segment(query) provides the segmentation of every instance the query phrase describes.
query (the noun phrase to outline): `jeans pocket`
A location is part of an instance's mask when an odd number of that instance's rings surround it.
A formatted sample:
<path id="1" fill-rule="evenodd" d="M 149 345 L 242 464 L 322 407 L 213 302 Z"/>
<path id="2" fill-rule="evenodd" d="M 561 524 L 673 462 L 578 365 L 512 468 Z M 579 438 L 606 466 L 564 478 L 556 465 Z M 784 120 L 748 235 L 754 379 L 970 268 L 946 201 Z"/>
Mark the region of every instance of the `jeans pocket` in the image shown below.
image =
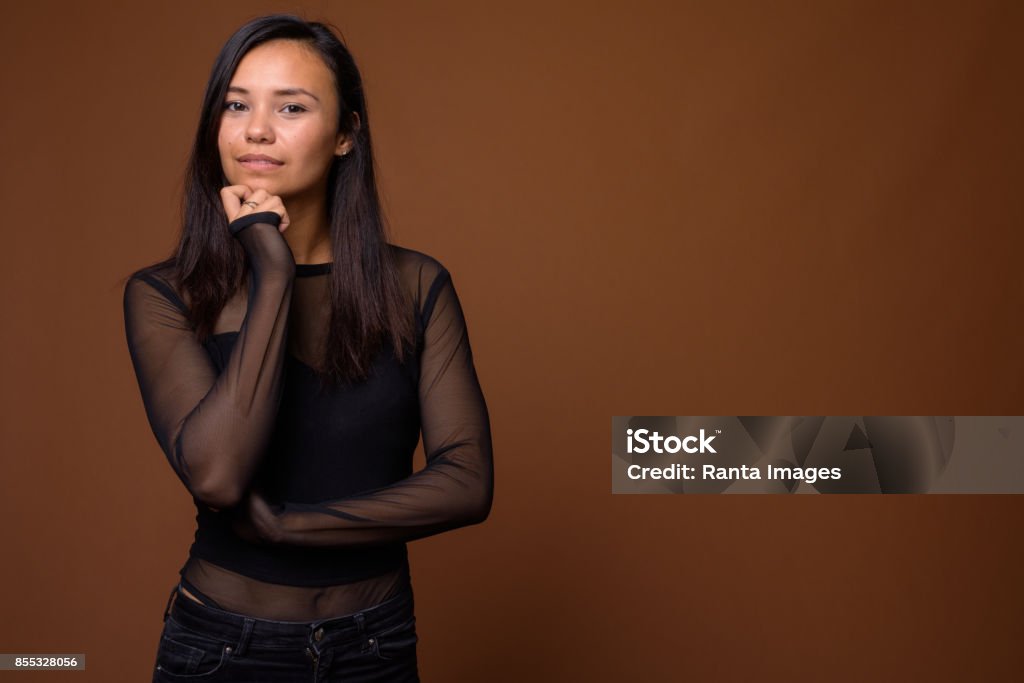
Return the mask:
<path id="1" fill-rule="evenodd" d="M 398 660 L 415 657 L 418 638 L 415 627 L 416 617 L 411 616 L 400 624 L 393 626 L 387 626 L 372 636 L 374 654 L 380 659 L 387 660 Z"/>
<path id="2" fill-rule="evenodd" d="M 221 670 L 228 659 L 232 649 L 227 642 L 188 630 L 178 625 L 169 618 L 166 622 L 157 652 L 156 665 L 157 673 L 172 680 L 185 679 L 200 679 L 211 676 Z"/>

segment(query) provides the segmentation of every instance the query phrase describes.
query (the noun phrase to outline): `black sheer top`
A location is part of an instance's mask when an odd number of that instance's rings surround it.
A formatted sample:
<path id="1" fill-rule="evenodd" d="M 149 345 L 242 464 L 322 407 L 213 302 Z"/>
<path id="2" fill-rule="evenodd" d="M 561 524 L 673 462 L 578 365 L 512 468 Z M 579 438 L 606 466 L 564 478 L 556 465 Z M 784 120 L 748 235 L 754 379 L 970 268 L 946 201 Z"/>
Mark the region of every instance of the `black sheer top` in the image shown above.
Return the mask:
<path id="1" fill-rule="evenodd" d="M 449 272 L 437 260 L 420 252 L 388 244 L 415 307 L 417 342 L 414 352 L 400 363 L 389 341 L 380 349 L 368 380 L 342 387 L 322 386 L 318 375 L 326 346 L 331 264 L 295 264 L 274 212 L 231 223 L 232 232 L 245 248 L 250 276 L 220 313 L 211 338 L 200 344 L 189 320 L 187 304 L 170 268 L 153 266 L 134 273 L 123 291 L 126 338 L 149 423 L 167 460 L 196 503 L 198 529 L 180 576 L 225 609 L 264 618 L 299 620 L 327 618 L 367 607 L 389 598 L 408 577 L 406 542 L 485 520 L 494 494 L 489 416 L 475 370 L 463 312 Z M 422 430 L 426 467 L 413 473 L 411 460 Z"/>

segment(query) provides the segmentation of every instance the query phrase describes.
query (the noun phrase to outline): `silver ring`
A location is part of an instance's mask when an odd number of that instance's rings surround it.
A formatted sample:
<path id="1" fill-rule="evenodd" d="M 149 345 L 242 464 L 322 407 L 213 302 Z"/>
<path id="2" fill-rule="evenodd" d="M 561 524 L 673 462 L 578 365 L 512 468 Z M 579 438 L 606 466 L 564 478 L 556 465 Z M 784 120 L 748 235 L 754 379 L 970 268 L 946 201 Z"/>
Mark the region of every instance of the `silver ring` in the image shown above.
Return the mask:
<path id="1" fill-rule="evenodd" d="M 242 205 L 249 205 L 255 208 L 259 205 L 251 200 L 249 201 L 242 202 Z"/>

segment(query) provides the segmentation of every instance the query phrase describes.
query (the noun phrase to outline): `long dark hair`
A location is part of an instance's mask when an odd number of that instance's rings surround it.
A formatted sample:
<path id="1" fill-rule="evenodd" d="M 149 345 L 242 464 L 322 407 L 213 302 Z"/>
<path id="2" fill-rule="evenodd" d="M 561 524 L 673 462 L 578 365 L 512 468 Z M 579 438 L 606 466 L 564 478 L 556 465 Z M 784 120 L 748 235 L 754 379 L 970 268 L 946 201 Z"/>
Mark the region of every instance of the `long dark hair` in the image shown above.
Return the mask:
<path id="1" fill-rule="evenodd" d="M 157 265 L 173 266 L 179 286 L 188 293 L 192 326 L 201 342 L 211 334 L 218 315 L 244 279 L 248 270 L 243 247 L 229 233 L 219 191 L 227 183 L 223 174 L 217 142 L 224 99 L 233 74 L 248 50 L 276 38 L 304 41 L 319 54 L 333 75 L 339 107 L 338 133 L 349 134 L 355 143 L 346 156 L 334 156 L 327 181 L 327 211 L 333 253 L 330 288 L 331 313 L 325 362 L 320 382 L 344 383 L 366 379 L 375 356 L 385 341 L 390 341 L 396 357 L 403 363 L 414 344 L 414 324 L 408 296 L 400 282 L 398 268 L 387 245 L 385 221 L 376 185 L 370 125 L 360 72 L 344 42 L 324 24 L 287 14 L 276 14 L 252 19 L 230 37 L 215 60 L 204 95 L 199 124 L 186 170 L 182 207 L 182 234 L 174 255 Z"/>

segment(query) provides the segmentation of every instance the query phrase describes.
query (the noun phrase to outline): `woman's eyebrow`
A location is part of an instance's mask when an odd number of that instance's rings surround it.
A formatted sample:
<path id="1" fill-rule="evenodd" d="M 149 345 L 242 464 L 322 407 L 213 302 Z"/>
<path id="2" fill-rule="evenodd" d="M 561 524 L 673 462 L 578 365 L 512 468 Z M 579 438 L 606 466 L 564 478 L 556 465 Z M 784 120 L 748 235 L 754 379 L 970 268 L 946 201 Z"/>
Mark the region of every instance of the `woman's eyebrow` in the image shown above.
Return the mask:
<path id="1" fill-rule="evenodd" d="M 285 96 L 303 94 L 307 95 L 318 102 L 320 101 L 318 97 L 312 93 L 302 88 L 296 87 L 290 87 L 292 88 L 287 88 L 275 90 L 273 94 L 276 95 Z M 228 86 L 228 92 L 236 92 L 242 94 L 249 94 L 248 90 L 238 86 Z"/>

